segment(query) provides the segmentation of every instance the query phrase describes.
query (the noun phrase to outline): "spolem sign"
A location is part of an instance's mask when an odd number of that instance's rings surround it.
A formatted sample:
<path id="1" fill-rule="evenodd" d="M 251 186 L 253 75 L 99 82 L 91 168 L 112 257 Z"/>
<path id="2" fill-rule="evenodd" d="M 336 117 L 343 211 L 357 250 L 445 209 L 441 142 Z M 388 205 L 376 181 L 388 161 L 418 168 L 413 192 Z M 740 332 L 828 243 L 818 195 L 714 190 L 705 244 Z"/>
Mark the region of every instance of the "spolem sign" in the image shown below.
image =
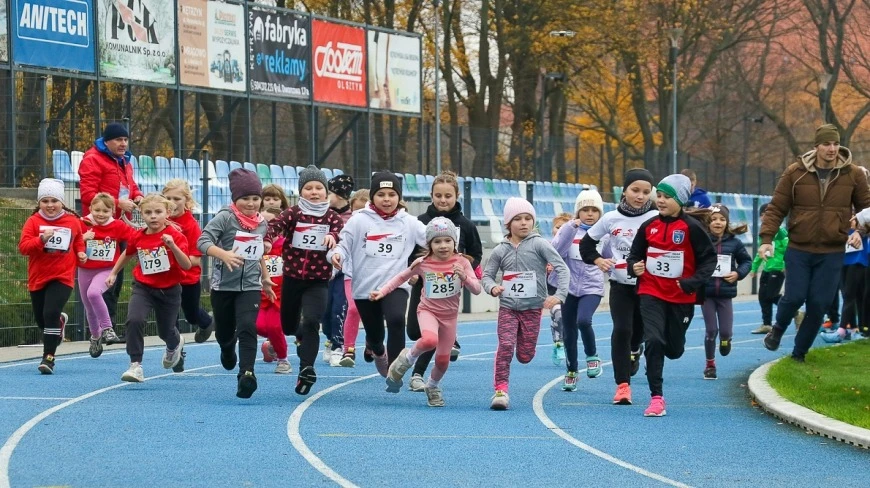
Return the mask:
<path id="1" fill-rule="evenodd" d="M 314 101 L 361 107 L 367 106 L 366 79 L 366 34 L 363 28 L 312 19 L 313 85 Z"/>
<path id="2" fill-rule="evenodd" d="M 17 63 L 48 68 L 66 69 L 92 73 L 95 69 L 94 56 L 94 36 L 91 28 L 93 11 L 89 3 L 81 0 L 13 0 L 13 11 L 12 40 L 14 57 L 13 61 Z"/>

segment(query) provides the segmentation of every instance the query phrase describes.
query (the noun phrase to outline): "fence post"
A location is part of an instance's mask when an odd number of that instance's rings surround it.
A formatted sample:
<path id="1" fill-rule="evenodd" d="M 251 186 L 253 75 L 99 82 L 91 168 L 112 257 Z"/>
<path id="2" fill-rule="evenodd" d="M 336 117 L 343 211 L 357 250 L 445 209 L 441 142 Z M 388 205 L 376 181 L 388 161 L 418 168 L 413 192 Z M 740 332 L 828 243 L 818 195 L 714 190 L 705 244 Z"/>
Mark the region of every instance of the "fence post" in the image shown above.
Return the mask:
<path id="1" fill-rule="evenodd" d="M 462 144 L 463 130 L 463 126 L 458 126 L 458 142 L 457 140 L 458 152 L 457 157 L 458 161 L 459 175 L 464 175 L 463 170 L 463 151 Z"/>
<path id="2" fill-rule="evenodd" d="M 604 186 L 604 145 L 601 144 L 599 154 L 599 183 L 598 188 L 603 190 Z"/>
<path id="3" fill-rule="evenodd" d="M 579 156 L 580 146 L 579 135 L 575 139 L 575 184 L 580 182 L 579 178 L 580 174 L 580 158 Z"/>
<path id="4" fill-rule="evenodd" d="M 472 210 L 471 206 L 472 198 L 472 182 L 468 179 L 466 179 L 463 184 L 463 188 L 465 205 L 463 211 L 465 217 L 470 221 L 472 217 Z M 463 297 L 462 313 L 471 313 L 471 295 L 468 289 L 464 287 Z"/>
<path id="5" fill-rule="evenodd" d="M 758 251 L 759 227 L 760 222 L 758 213 L 759 209 L 759 199 L 757 196 L 752 198 L 752 211 L 753 223 L 751 227 L 752 235 L 752 251 L 751 256 L 756 256 Z M 758 281 L 757 276 L 751 280 L 751 286 L 752 284 L 751 293 L 754 295 L 758 293 Z"/>
<path id="6" fill-rule="evenodd" d="M 534 205 L 534 183 L 532 182 L 527 182 L 527 189 L 526 196 L 527 200 L 530 204 Z"/>
<path id="7" fill-rule="evenodd" d="M 47 174 L 46 167 L 46 159 L 45 155 L 47 146 L 47 136 L 48 122 L 46 114 L 47 104 L 47 76 L 43 75 L 40 78 L 41 91 L 40 112 L 40 141 L 39 156 L 41 176 L 42 179 L 46 178 Z M 55 175 L 55 179 L 59 177 L 59 175 Z M 73 178 L 73 176 L 69 174 L 69 178 Z"/>

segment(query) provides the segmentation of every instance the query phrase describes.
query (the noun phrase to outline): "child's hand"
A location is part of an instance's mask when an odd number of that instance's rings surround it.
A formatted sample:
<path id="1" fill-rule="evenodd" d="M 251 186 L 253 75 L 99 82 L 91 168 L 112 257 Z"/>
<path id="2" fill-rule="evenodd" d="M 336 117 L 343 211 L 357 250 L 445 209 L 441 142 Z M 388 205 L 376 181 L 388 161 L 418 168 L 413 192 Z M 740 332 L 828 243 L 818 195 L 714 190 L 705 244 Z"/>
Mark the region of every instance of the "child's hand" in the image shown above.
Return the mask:
<path id="1" fill-rule="evenodd" d="M 265 241 L 264 244 L 264 254 L 269 254 L 271 251 L 272 247 L 273 247 L 271 242 L 267 241 Z"/>
<path id="2" fill-rule="evenodd" d="M 175 247 L 175 243 L 173 238 L 172 236 L 168 234 L 164 234 L 161 238 L 162 242 L 166 245 L 170 247 Z"/>
<path id="3" fill-rule="evenodd" d="M 635 275 L 639 277 L 640 276 L 644 274 L 645 270 L 645 262 L 643 261 L 638 261 L 638 262 L 634 264 L 632 268 Z"/>
<path id="4" fill-rule="evenodd" d="M 47 229 L 43 230 L 40 236 L 43 242 L 47 242 L 54 234 L 54 229 L 48 228 L 50 229 Z"/>
<path id="5" fill-rule="evenodd" d="M 419 275 L 414 274 L 410 279 L 409 277 L 408 283 L 413 286 L 417 283 L 419 279 Z"/>
<path id="6" fill-rule="evenodd" d="M 112 288 L 116 280 L 116 276 L 114 273 L 110 273 L 107 277 L 105 281 L 105 283 L 108 288 Z"/>
<path id="7" fill-rule="evenodd" d="M 594 263 L 601 271 L 605 273 L 609 272 L 615 263 L 615 259 L 597 258 Z"/>
<path id="8" fill-rule="evenodd" d="M 218 257 L 224 264 L 230 272 L 231 272 L 243 265 L 244 261 L 241 256 L 237 255 L 233 252 L 225 250 L 220 250 L 220 253 Z"/>
<path id="9" fill-rule="evenodd" d="M 770 244 L 762 244 L 758 249 L 758 253 L 762 260 L 766 262 L 767 259 L 772 256 L 773 246 Z"/>
<path id="10" fill-rule="evenodd" d="M 548 275 L 553 272 L 554 269 L 552 265 L 548 263 L 546 266 L 546 272 Z"/>
<path id="11" fill-rule="evenodd" d="M 459 277 L 461 281 L 465 281 L 467 277 L 464 271 L 464 268 L 458 265 L 459 264 L 454 264 L 452 267 L 453 274 Z"/>
<path id="12" fill-rule="evenodd" d="M 732 271 L 723 277 L 724 280 L 729 283 L 733 283 L 737 281 L 738 279 L 738 273 L 734 271 Z"/>
<path id="13" fill-rule="evenodd" d="M 549 298 L 548 296 L 544 302 L 543 307 L 543 308 L 548 309 L 550 309 L 557 305 L 561 303 L 560 299 L 554 296 L 549 296 Z"/>
<path id="14" fill-rule="evenodd" d="M 498 297 L 502 294 L 504 290 L 504 286 L 496 286 L 491 289 L 491 293 L 490 294 L 494 297 Z"/>
<path id="15" fill-rule="evenodd" d="M 335 247 L 336 243 L 336 242 L 335 238 L 331 235 L 327 234 L 324 239 L 323 244 L 328 248 L 326 249 L 331 249 Z"/>
<path id="16" fill-rule="evenodd" d="M 342 269 L 341 260 L 341 256 L 338 254 L 334 254 L 331 260 L 333 265 L 337 270 L 341 270 Z"/>
<path id="17" fill-rule="evenodd" d="M 859 233 L 857 232 L 853 232 L 849 237 L 846 243 L 854 249 L 858 249 L 861 245 L 861 237 Z"/>
<path id="18" fill-rule="evenodd" d="M 94 238 L 95 234 L 93 230 L 89 230 L 89 231 L 83 234 L 82 236 L 83 240 L 89 240 Z"/>
<path id="19" fill-rule="evenodd" d="M 369 299 L 372 301 L 377 301 L 383 298 L 384 295 L 379 291 L 381 290 L 371 291 Z"/>
<path id="20" fill-rule="evenodd" d="M 274 303 L 277 299 L 276 295 L 273 288 L 275 284 L 268 276 L 264 276 L 261 281 L 263 289 L 263 291 L 266 295 L 268 299 Z"/>
<path id="21" fill-rule="evenodd" d="M 84 252 L 78 252 L 77 255 L 80 263 L 84 264 L 87 260 L 87 254 Z"/>

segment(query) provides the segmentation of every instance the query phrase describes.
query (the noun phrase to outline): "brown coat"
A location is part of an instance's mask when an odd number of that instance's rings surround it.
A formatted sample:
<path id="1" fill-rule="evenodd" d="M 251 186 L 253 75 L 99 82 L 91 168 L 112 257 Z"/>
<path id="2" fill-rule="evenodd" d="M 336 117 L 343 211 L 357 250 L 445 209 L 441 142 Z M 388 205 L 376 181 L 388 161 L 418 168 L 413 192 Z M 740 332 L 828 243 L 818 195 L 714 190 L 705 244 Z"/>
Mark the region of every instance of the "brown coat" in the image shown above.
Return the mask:
<path id="1" fill-rule="evenodd" d="M 840 147 L 838 159 L 827 180 L 826 185 L 822 185 L 815 166 L 816 150 L 807 152 L 785 170 L 777 185 L 772 199 L 764 215 L 760 234 L 762 243 L 771 243 L 784 218 L 788 216 L 789 247 L 797 250 L 814 253 L 844 252 L 853 212 L 870 207 L 870 189 L 864 172 L 852 163 L 851 151 L 844 147 Z"/>

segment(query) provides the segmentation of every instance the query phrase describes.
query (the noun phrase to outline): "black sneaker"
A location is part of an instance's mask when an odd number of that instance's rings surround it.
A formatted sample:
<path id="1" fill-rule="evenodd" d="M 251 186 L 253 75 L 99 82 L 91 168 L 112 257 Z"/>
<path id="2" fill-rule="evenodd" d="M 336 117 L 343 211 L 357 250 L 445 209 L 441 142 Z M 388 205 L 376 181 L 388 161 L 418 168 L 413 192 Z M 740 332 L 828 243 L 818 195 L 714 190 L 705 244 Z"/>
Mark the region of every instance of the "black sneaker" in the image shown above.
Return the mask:
<path id="1" fill-rule="evenodd" d="M 194 335 L 194 339 L 196 343 L 205 343 L 210 339 L 213 332 L 215 328 L 215 323 L 213 319 L 211 323 L 207 328 L 198 327 Z"/>
<path id="2" fill-rule="evenodd" d="M 53 374 L 55 365 L 55 360 L 53 355 L 45 355 L 42 360 L 38 367 L 38 369 L 41 373 L 45 375 L 49 375 Z"/>
<path id="3" fill-rule="evenodd" d="M 765 348 L 771 351 L 775 351 L 779 348 L 782 336 L 785 332 L 775 326 L 771 331 L 764 336 L 763 343 Z"/>
<path id="4" fill-rule="evenodd" d="M 725 356 L 729 355 L 731 351 L 731 346 L 732 342 L 731 339 L 727 339 L 729 340 L 720 340 L 719 349 L 720 355 L 724 357 Z"/>
<path id="5" fill-rule="evenodd" d="M 805 363 L 805 357 L 806 356 L 802 355 L 793 354 L 790 356 L 793 361 L 800 363 Z"/>
<path id="6" fill-rule="evenodd" d="M 238 360 L 237 355 L 234 349 L 230 349 L 228 350 L 222 349 L 220 358 L 222 366 L 227 370 L 232 370 L 236 367 Z"/>
<path id="7" fill-rule="evenodd" d="M 102 338 L 98 337 L 91 336 L 90 340 L 89 349 L 89 353 L 92 358 L 97 358 L 101 355 L 103 351 Z"/>
<path id="8" fill-rule="evenodd" d="M 640 359 L 643 355 L 644 347 L 642 343 L 637 351 L 632 351 L 630 356 L 631 364 L 631 368 L 630 372 L 631 376 L 635 376 L 639 370 L 640 364 Z"/>
<path id="9" fill-rule="evenodd" d="M 317 381 L 317 376 L 313 366 L 305 366 L 300 371 L 295 389 L 295 392 L 300 395 L 307 395 L 310 391 L 312 385 Z"/>
<path id="10" fill-rule="evenodd" d="M 870 326 L 862 326 L 860 329 L 860 334 L 864 337 L 870 337 Z"/>
<path id="11" fill-rule="evenodd" d="M 704 370 L 704 371 L 703 375 L 705 380 L 715 380 L 718 378 L 717 375 L 717 371 L 715 366 L 707 366 Z"/>
<path id="12" fill-rule="evenodd" d="M 237 377 L 238 383 L 236 396 L 245 399 L 250 398 L 257 389 L 257 381 L 253 371 L 245 371 L 239 373 Z"/>
<path id="13" fill-rule="evenodd" d="M 186 356 L 186 352 L 182 349 L 181 353 L 181 357 L 176 365 L 172 367 L 172 371 L 175 373 L 180 373 L 184 372 L 184 365 Z"/>
<path id="14" fill-rule="evenodd" d="M 363 354 L 365 362 L 370 363 L 374 362 L 374 356 L 371 350 L 368 346 L 366 346 Z"/>

